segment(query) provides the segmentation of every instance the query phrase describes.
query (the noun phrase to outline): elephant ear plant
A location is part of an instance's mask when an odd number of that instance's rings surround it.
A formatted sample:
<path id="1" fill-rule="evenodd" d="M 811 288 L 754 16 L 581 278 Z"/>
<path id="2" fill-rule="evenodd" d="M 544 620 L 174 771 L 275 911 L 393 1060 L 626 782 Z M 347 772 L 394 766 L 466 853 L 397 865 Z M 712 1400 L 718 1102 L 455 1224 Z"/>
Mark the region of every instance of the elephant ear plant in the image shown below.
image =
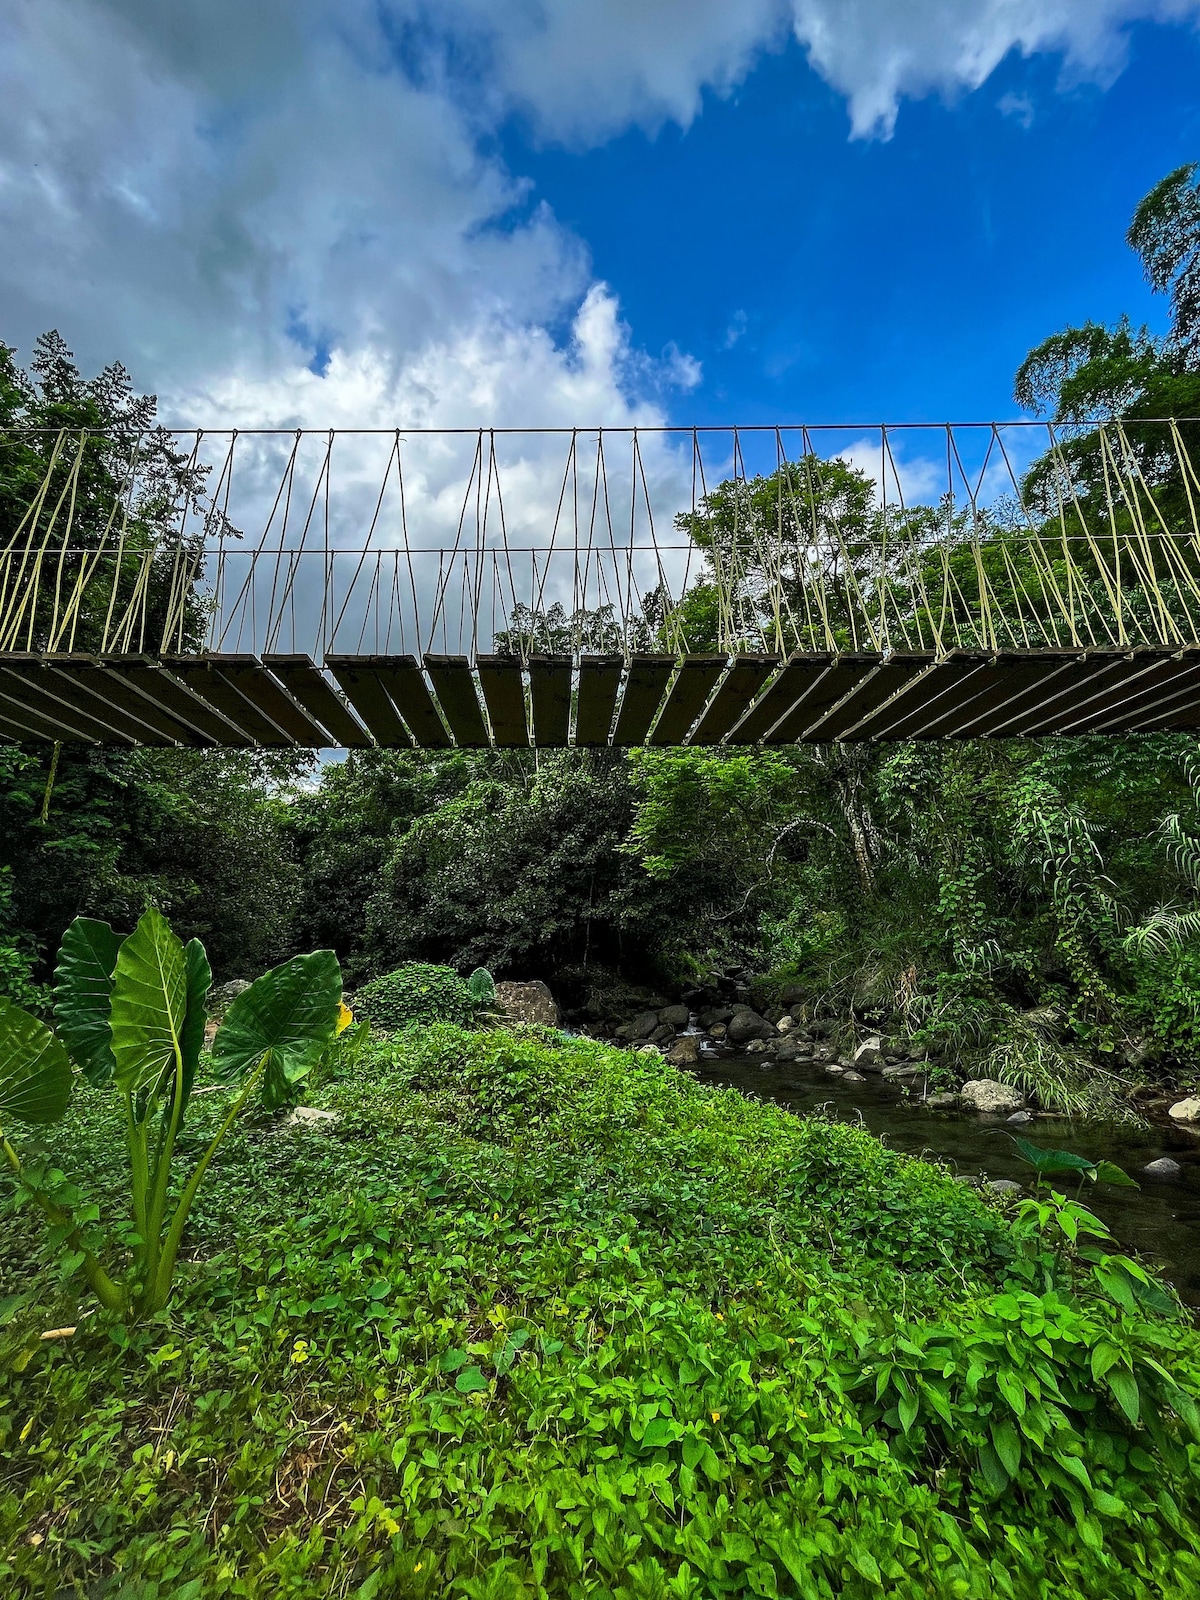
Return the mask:
<path id="1" fill-rule="evenodd" d="M 218 1130 L 189 1174 L 173 1176 L 172 1164 L 203 1045 L 211 972 L 203 947 L 196 939 L 184 946 L 157 911 L 149 910 L 124 940 L 103 922 L 78 917 L 64 935 L 56 973 L 53 1029 L 16 1005 L 0 1000 L 0 1151 L 26 1196 L 42 1208 L 51 1225 L 51 1242 L 63 1248 L 65 1272 L 80 1271 L 105 1307 L 128 1318 L 151 1314 L 166 1304 L 188 1215 L 208 1166 L 239 1113 L 257 1088 L 268 1105 L 281 1103 L 308 1072 L 346 1021 L 337 957 L 328 949 L 293 958 L 257 979 L 235 999 L 213 1042 L 213 1076 L 232 1093 Z M 133 1226 L 131 1260 L 124 1276 L 111 1272 L 91 1234 L 98 1208 L 80 1206 L 78 1193 L 57 1174 L 25 1167 L 5 1132 L 9 1123 L 48 1125 L 63 1119 L 79 1076 L 118 1095 L 124 1112 Z"/>

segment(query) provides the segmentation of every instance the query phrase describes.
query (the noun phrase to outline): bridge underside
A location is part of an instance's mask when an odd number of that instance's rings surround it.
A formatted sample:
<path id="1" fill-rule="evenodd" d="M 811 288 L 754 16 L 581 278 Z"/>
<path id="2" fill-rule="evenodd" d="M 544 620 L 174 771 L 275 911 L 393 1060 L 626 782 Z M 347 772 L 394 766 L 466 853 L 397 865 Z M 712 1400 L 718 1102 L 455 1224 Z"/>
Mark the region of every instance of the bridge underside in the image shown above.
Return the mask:
<path id="1" fill-rule="evenodd" d="M 786 745 L 791 743 L 1130 733 L 1200 728 L 1200 645 L 1176 650 L 1160 648 L 983 653 L 808 654 L 791 656 L 743 655 L 533 657 L 527 661 L 497 656 L 328 655 L 321 670 L 308 656 L 221 654 L 190 656 L 0 654 L 0 738 L 15 743 L 61 742 L 111 746 L 431 749 Z"/>

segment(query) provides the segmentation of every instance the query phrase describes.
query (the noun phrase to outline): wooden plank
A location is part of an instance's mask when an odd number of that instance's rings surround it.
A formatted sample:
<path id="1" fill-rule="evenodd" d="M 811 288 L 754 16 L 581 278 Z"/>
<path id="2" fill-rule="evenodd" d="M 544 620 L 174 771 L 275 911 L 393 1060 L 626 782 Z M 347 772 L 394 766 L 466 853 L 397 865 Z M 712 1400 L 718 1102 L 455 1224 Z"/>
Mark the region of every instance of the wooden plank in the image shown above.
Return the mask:
<path id="1" fill-rule="evenodd" d="M 583 657 L 580 663 L 574 744 L 580 747 L 603 747 L 608 745 L 623 667 L 623 658 L 618 655 Z"/>
<path id="2" fill-rule="evenodd" d="M 138 692 L 124 676 L 111 670 L 96 658 L 77 655 L 54 657 L 55 674 L 71 677 L 98 699 L 124 713 L 131 723 L 144 731 L 140 736 L 143 742 L 172 744 L 187 747 L 210 745 L 212 741 L 200 735 L 165 709 Z M 153 730 L 152 736 L 146 737 L 146 729 Z"/>
<path id="3" fill-rule="evenodd" d="M 225 680 L 252 705 L 288 740 L 300 748 L 329 748 L 331 742 L 328 734 L 284 689 L 265 667 L 256 659 L 217 657 L 212 658 L 214 665 Z"/>
<path id="4" fill-rule="evenodd" d="M 418 748 L 451 749 L 453 744 L 419 664 L 412 655 L 378 658 L 378 675 L 391 698 L 393 704 L 403 717 Z"/>
<path id="5" fill-rule="evenodd" d="M 1193 658 L 1185 672 L 1174 678 L 1166 691 L 1151 689 L 1132 696 L 1110 711 L 1105 720 L 1083 731 L 1111 733 L 1142 731 L 1178 716 L 1186 716 L 1200 685 L 1200 663 Z"/>
<path id="6" fill-rule="evenodd" d="M 420 676 L 413 657 L 348 656 L 326 655 L 325 662 L 358 716 L 381 747 L 411 749 L 413 742 L 383 681 L 383 674 L 389 670 L 394 673 L 405 666 Z"/>
<path id="7" fill-rule="evenodd" d="M 571 702 L 571 678 L 572 662 L 569 656 L 530 657 L 528 664 L 530 680 L 535 745 L 539 748 L 565 748 L 568 743 Z"/>
<path id="8" fill-rule="evenodd" d="M 460 748 L 485 748 L 490 744 L 470 666 L 466 656 L 425 655 L 424 663 L 446 720 Z"/>
<path id="9" fill-rule="evenodd" d="M 858 724 L 929 670 L 930 664 L 928 656 L 906 653 L 892 655 L 852 686 L 845 696 L 805 730 L 805 741 L 825 741 L 861 737 L 854 731 Z"/>
<path id="10" fill-rule="evenodd" d="M 938 739 L 988 739 L 1014 717 L 1041 704 L 1049 694 L 1084 682 L 1096 672 L 1096 664 L 1079 660 L 1077 651 L 1046 651 L 1045 656 L 1003 658 L 993 690 L 983 694 L 970 706 L 964 706 L 960 717 L 949 717 L 938 729 Z"/>
<path id="11" fill-rule="evenodd" d="M 210 705 L 251 740 L 255 746 L 266 748 L 291 747 L 295 742 L 277 726 L 263 711 L 243 694 L 222 668 L 237 663 L 243 667 L 258 666 L 257 658 L 249 655 L 213 655 L 198 656 L 171 655 L 162 657 L 164 666 L 173 676 Z"/>
<path id="12" fill-rule="evenodd" d="M 120 736 L 120 741 L 153 747 L 178 747 L 180 740 L 177 736 L 165 733 L 151 722 L 127 713 L 116 701 L 115 695 L 106 693 L 102 682 L 92 688 L 82 668 L 65 671 L 56 663 L 42 667 L 44 685 L 67 703 L 112 729 Z"/>
<path id="13" fill-rule="evenodd" d="M 1092 697 L 1070 715 L 1060 719 L 1055 731 L 1072 736 L 1108 727 L 1116 717 L 1122 719 L 1121 726 L 1132 717 L 1135 721 L 1142 711 L 1168 698 L 1177 685 L 1185 681 L 1196 665 L 1195 654 L 1176 659 L 1177 651 L 1169 659 L 1155 663 L 1153 667 L 1136 670 L 1133 662 L 1127 663 L 1128 673 L 1124 680 L 1108 686 L 1103 693 Z"/>
<path id="14" fill-rule="evenodd" d="M 679 669 L 648 740 L 652 746 L 678 746 L 683 744 L 689 731 L 703 712 L 713 690 L 729 663 L 728 655 L 690 655 L 679 662 Z"/>
<path id="15" fill-rule="evenodd" d="M 1017 713 L 1001 728 L 996 729 L 995 736 L 1032 737 L 1055 734 L 1087 713 L 1089 708 L 1096 710 L 1108 703 L 1114 696 L 1118 699 L 1130 692 L 1129 683 L 1147 673 L 1153 673 L 1164 663 L 1134 658 L 1129 652 L 1089 651 L 1084 655 L 1092 670 L 1081 681 L 1067 673 L 1057 681 L 1054 691 L 1043 695 L 1033 707 Z"/>
<path id="16" fill-rule="evenodd" d="M 492 732 L 492 743 L 499 748 L 526 748 L 529 743 L 521 662 L 516 657 L 487 655 L 477 657 L 476 666 Z"/>
<path id="17" fill-rule="evenodd" d="M 947 697 L 962 692 L 963 688 L 981 668 L 987 658 L 975 653 L 952 652 L 941 660 L 932 659 L 929 671 L 914 678 L 892 699 L 864 718 L 851 732 L 852 738 L 875 741 L 893 741 L 913 736 L 908 730 L 918 727 L 922 718 L 927 718 L 937 705 L 944 709 L 953 702 Z"/>
<path id="18" fill-rule="evenodd" d="M 772 655 L 747 655 L 736 657 L 694 732 L 687 742 L 694 746 L 716 745 L 747 712 L 751 701 L 781 664 L 781 657 Z"/>
<path id="19" fill-rule="evenodd" d="M 11 674 L 28 683 L 34 694 L 47 697 L 45 701 L 31 700 L 34 706 L 41 705 L 43 715 L 50 715 L 50 704 L 58 708 L 54 715 L 59 715 L 80 732 L 103 743 L 122 747 L 132 744 L 174 744 L 175 740 L 165 738 L 158 732 L 124 713 L 101 695 L 90 691 L 77 675 L 58 670 L 59 656 L 25 653 L 9 653 L 3 658 L 5 666 Z"/>
<path id="20" fill-rule="evenodd" d="M 1067 653 L 1067 659 L 1058 652 L 1043 658 L 1012 654 L 993 657 L 978 674 L 970 679 L 961 701 L 951 703 L 923 724 L 913 738 L 976 736 L 972 731 L 980 722 L 993 718 L 1008 707 L 1015 711 L 1023 702 L 1022 698 L 1031 686 L 1042 686 L 1066 665 L 1077 658 L 1077 652 Z"/>
<path id="21" fill-rule="evenodd" d="M 762 742 L 769 745 L 784 745 L 802 740 L 819 742 L 823 736 L 817 731 L 826 713 L 833 709 L 846 695 L 874 672 L 882 661 L 880 655 L 847 654 L 834 658 L 826 672 L 812 682 L 808 690 Z"/>
<path id="22" fill-rule="evenodd" d="M 263 664 L 291 698 L 296 701 L 325 732 L 329 746 L 341 748 L 368 748 L 374 745 L 370 735 L 308 656 L 293 654 L 269 654 L 263 656 Z"/>
<path id="23" fill-rule="evenodd" d="M 157 658 L 121 655 L 100 657 L 101 665 L 106 674 L 123 682 L 129 689 L 172 717 L 194 735 L 189 743 L 239 748 L 253 748 L 254 741 L 168 673 Z"/>
<path id="24" fill-rule="evenodd" d="M 674 657 L 636 653 L 631 659 L 625 677 L 624 691 L 613 737 L 614 747 L 626 748 L 643 744 L 676 664 Z"/>
<path id="25" fill-rule="evenodd" d="M 38 667 L 19 669 L 6 666 L 0 672 L 0 688 L 13 706 L 26 708 L 45 724 L 56 729 L 54 737 L 63 741 L 125 746 L 131 745 L 134 741 L 68 703 L 65 698 L 43 685 Z"/>
<path id="26" fill-rule="evenodd" d="M 65 730 L 60 722 L 42 717 L 27 707 L 15 701 L 0 688 L 0 730 L 17 743 L 53 743 L 57 742 L 94 744 L 96 741 L 83 738 L 72 730 Z"/>
<path id="27" fill-rule="evenodd" d="M 756 743 L 771 731 L 828 671 L 835 658 L 826 652 L 793 656 L 742 719 L 736 723 L 725 741 L 732 745 L 746 745 Z"/>

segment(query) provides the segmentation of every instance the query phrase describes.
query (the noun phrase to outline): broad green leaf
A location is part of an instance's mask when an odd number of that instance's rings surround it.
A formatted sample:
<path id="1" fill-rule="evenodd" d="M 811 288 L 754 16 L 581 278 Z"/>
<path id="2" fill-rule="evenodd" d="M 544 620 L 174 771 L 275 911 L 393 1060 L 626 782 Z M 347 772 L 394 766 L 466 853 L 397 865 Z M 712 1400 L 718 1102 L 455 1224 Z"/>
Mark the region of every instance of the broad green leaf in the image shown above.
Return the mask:
<path id="1" fill-rule="evenodd" d="M 1139 1188 L 1140 1186 L 1122 1169 L 1114 1163 L 1104 1160 L 1097 1164 L 1095 1174 L 1096 1180 L 1116 1186 Z"/>
<path id="2" fill-rule="evenodd" d="M 495 984 L 491 974 L 486 968 L 478 967 L 471 974 L 468 980 L 467 987 L 472 999 L 477 1003 L 484 1004 L 494 1001 L 496 997 Z"/>
<path id="3" fill-rule="evenodd" d="M 114 973 L 121 940 L 108 923 L 79 916 L 67 928 L 61 944 L 55 975 L 53 1010 L 59 1037 L 89 1083 L 98 1086 L 111 1080 L 115 1067 L 110 1026 L 110 1008 Z"/>
<path id="4" fill-rule="evenodd" d="M 1011 1418 L 1006 1417 L 992 1424 L 991 1431 L 992 1442 L 998 1459 L 1009 1477 L 1015 1477 L 1019 1469 L 1021 1457 L 1021 1442 L 1019 1433 Z"/>
<path id="5" fill-rule="evenodd" d="M 1117 1266 L 1112 1264 L 1106 1260 L 1093 1268 L 1093 1274 L 1107 1294 L 1124 1310 L 1131 1313 L 1137 1309 L 1130 1278 Z"/>
<path id="6" fill-rule="evenodd" d="M 1140 1409 L 1140 1396 L 1137 1382 L 1133 1374 L 1122 1368 L 1114 1368 L 1106 1374 L 1106 1381 L 1124 1414 L 1132 1424 L 1136 1425 L 1139 1421 Z"/>
<path id="7" fill-rule="evenodd" d="M 336 955 L 328 949 L 289 959 L 256 980 L 234 1000 L 213 1043 L 214 1072 L 222 1081 L 236 1081 L 248 1075 L 265 1056 L 267 1074 L 278 1075 L 288 1084 L 296 1084 L 313 1067 L 336 1031 L 340 1011 L 342 980 Z"/>
<path id="8" fill-rule="evenodd" d="M 73 1079 L 71 1063 L 66 1051 L 50 1029 L 36 1017 L 4 999 L 0 999 L 0 1122 L 9 1117 L 30 1124 L 48 1124 L 58 1121 L 64 1114 L 71 1094 Z"/>
<path id="9" fill-rule="evenodd" d="M 1009 1476 L 991 1443 L 985 1442 L 979 1449 L 979 1462 L 983 1477 L 993 1493 L 999 1495 L 1008 1487 Z"/>
<path id="10" fill-rule="evenodd" d="M 460 1372 L 455 1382 L 455 1387 L 458 1392 L 467 1394 L 486 1390 L 488 1386 L 488 1381 L 483 1375 L 478 1365 L 472 1365 Z"/>
<path id="11" fill-rule="evenodd" d="M 181 1040 L 183 1063 L 183 1104 L 185 1108 L 191 1091 L 200 1052 L 203 1046 L 207 1018 L 206 1001 L 212 982 L 212 973 L 203 944 L 198 939 L 192 939 L 184 949 L 184 957 L 187 991 L 185 1019 Z"/>
<path id="12" fill-rule="evenodd" d="M 1170 1315 L 1177 1312 L 1178 1308 L 1171 1296 L 1158 1284 L 1152 1281 L 1144 1282 L 1134 1279 L 1131 1284 L 1132 1291 L 1139 1305 L 1144 1309 L 1160 1315 Z"/>
<path id="13" fill-rule="evenodd" d="M 1076 1155 L 1070 1150 L 1044 1150 L 1037 1144 L 1030 1144 L 1029 1139 L 1014 1139 L 1014 1143 L 1023 1157 L 1040 1173 L 1090 1173 L 1096 1165 L 1083 1155 Z"/>
<path id="14" fill-rule="evenodd" d="M 115 1061 L 115 1082 L 127 1092 L 153 1088 L 166 1073 L 174 1073 L 186 1023 L 188 1004 L 187 969 L 183 946 L 160 913 L 151 908 L 142 916 L 134 932 L 122 942 L 117 959 L 111 1003 L 112 1048 Z"/>

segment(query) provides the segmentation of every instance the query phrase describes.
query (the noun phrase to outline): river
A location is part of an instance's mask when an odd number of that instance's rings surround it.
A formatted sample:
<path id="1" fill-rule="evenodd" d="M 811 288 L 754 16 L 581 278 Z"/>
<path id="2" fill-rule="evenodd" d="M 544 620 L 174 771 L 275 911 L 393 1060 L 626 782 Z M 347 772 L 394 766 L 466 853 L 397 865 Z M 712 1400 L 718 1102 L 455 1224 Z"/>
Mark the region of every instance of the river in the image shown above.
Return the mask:
<path id="1" fill-rule="evenodd" d="M 1105 1221 L 1121 1244 L 1157 1267 L 1189 1305 L 1200 1308 L 1200 1137 L 1173 1126 L 1093 1122 L 1039 1114 L 1031 1124 L 1016 1130 L 1039 1146 L 1070 1150 L 1095 1161 L 1105 1159 L 1116 1163 L 1140 1184 L 1140 1189 L 1088 1185 L 1082 1200 Z M 957 1174 L 1031 1182 L 1032 1170 L 1019 1159 L 1003 1119 L 928 1109 L 915 1095 L 908 1099 L 876 1076 L 851 1085 L 801 1061 L 764 1066 L 761 1056 L 707 1052 L 693 1073 L 703 1081 L 724 1084 L 805 1114 L 818 1111 L 862 1124 L 896 1150 L 946 1161 Z M 1164 1154 L 1182 1164 L 1182 1176 L 1166 1181 L 1143 1177 L 1141 1168 Z"/>

